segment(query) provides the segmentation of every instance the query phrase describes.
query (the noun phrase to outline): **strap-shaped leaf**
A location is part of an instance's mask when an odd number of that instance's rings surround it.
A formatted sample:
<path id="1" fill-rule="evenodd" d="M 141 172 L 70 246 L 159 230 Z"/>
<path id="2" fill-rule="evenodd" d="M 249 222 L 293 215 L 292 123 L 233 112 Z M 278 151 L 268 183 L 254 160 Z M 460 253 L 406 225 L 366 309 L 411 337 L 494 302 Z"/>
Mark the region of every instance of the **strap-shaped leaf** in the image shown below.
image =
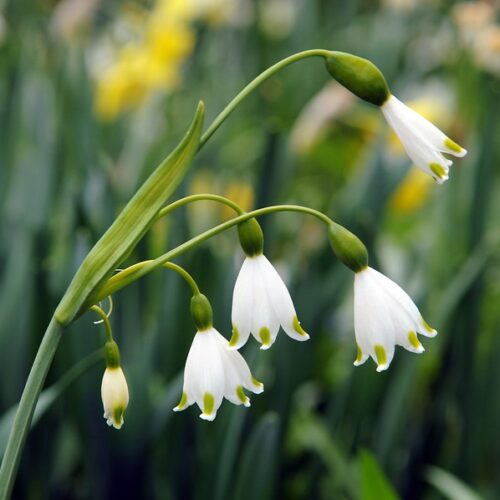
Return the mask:
<path id="1" fill-rule="evenodd" d="M 198 148 L 204 116 L 204 104 L 200 101 L 195 116 L 187 133 L 176 148 L 156 169 L 144 183 L 128 203 L 113 223 L 91 250 L 82 263 L 59 305 L 55 313 L 55 318 L 60 324 L 65 325 L 72 321 L 88 298 L 113 272 L 117 267 L 131 252 L 149 228 L 158 212 L 183 178 L 192 159 Z"/>

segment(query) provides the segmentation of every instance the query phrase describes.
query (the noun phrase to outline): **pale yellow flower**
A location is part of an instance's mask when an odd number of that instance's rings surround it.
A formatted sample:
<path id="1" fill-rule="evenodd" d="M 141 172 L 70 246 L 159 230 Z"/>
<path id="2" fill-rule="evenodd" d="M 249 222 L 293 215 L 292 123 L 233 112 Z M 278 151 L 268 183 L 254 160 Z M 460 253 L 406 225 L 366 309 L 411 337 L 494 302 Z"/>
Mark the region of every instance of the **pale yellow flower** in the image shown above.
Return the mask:
<path id="1" fill-rule="evenodd" d="M 254 200 L 254 194 L 251 184 L 241 181 L 234 181 L 229 183 L 224 192 L 223 195 L 236 203 L 245 211 L 251 210 Z M 235 213 L 230 207 L 224 205 L 221 207 L 222 211 L 222 219 L 227 220 L 234 217 Z"/>
<path id="2" fill-rule="evenodd" d="M 391 197 L 390 202 L 390 207 L 393 212 L 401 214 L 409 214 L 415 212 L 425 205 L 431 193 L 434 186 L 434 182 L 431 177 L 420 170 L 416 169 L 410 169 Z"/>

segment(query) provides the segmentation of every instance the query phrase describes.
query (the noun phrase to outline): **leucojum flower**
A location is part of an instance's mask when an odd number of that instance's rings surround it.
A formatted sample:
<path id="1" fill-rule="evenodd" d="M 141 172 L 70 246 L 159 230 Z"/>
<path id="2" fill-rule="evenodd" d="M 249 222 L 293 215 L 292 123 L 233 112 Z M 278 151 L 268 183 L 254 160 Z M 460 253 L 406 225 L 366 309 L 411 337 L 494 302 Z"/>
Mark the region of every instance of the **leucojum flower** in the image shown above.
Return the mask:
<path id="1" fill-rule="evenodd" d="M 448 137 L 434 125 L 412 109 L 407 106 L 391 94 L 381 107 L 383 115 L 401 141 L 409 157 L 416 166 L 433 177 L 440 184 L 449 179 L 449 168 L 452 164 L 452 161 L 444 157 L 443 152 L 458 157 L 466 156 L 467 151 Z"/>
<path id="2" fill-rule="evenodd" d="M 309 336 L 300 325 L 290 294 L 286 286 L 276 270 L 263 253 L 263 233 L 256 219 L 250 219 L 238 225 L 238 232 L 241 244 L 246 256 L 236 281 L 233 294 L 232 315 L 233 334 L 229 344 L 230 349 L 238 349 L 244 345 L 249 338 L 250 332 L 261 345 L 261 349 L 269 349 L 274 342 L 281 326 L 288 336 L 296 340 L 303 341 L 308 340 Z"/>
<path id="3" fill-rule="evenodd" d="M 399 345 L 414 353 L 422 353 L 424 349 L 418 338 L 417 333 L 430 337 L 437 335 L 437 331 L 426 323 L 413 301 L 398 285 L 378 271 L 368 266 L 368 256 L 365 246 L 356 236 L 335 222 L 329 229 L 330 242 L 337 257 L 355 273 L 354 286 L 354 323 L 357 348 L 357 356 L 354 362 L 355 367 L 361 365 L 370 357 L 376 362 L 378 372 L 388 369 L 394 355 L 395 346 Z"/>
<path id="4" fill-rule="evenodd" d="M 128 386 L 122 369 L 120 365 L 120 357 L 117 344 L 112 340 L 106 342 L 105 347 L 106 370 L 103 376 L 101 387 L 101 394 L 104 411 L 104 416 L 108 425 L 118 429 L 122 427 L 124 420 L 124 414 L 129 402 L 129 397 Z"/>
<path id="5" fill-rule="evenodd" d="M 245 389 L 256 394 L 261 393 L 264 388 L 263 384 L 253 377 L 245 360 L 239 352 L 228 349 L 228 341 L 212 326 L 212 310 L 207 298 L 201 294 L 193 296 L 191 304 L 192 315 L 197 328 L 187 359 L 184 372 L 184 381 L 182 398 L 173 411 L 181 411 L 196 402 L 201 411 L 200 418 L 210 421 L 214 420 L 224 397 L 236 405 L 250 406 L 250 400 L 245 393 Z"/>
<path id="6" fill-rule="evenodd" d="M 331 56 L 326 59 L 326 66 L 331 75 L 339 82 L 360 98 L 375 105 L 379 106 L 385 118 L 401 141 L 409 157 L 416 166 L 433 177 L 440 184 L 445 182 L 449 176 L 449 171 L 452 161 L 446 158 L 443 153 L 450 154 L 457 157 L 463 157 L 468 152 L 448 137 L 434 125 L 395 97 L 390 91 L 383 75 L 375 65 L 367 60 L 350 54 L 339 52 L 331 52 Z"/>
<path id="7" fill-rule="evenodd" d="M 356 366 L 363 364 L 370 356 L 377 364 L 377 371 L 382 371 L 388 368 L 394 355 L 395 345 L 401 346 L 413 353 L 422 353 L 424 349 L 417 336 L 417 332 L 429 337 L 437 336 L 437 331 L 429 326 L 423 318 L 413 301 L 398 285 L 381 273 L 368 266 L 356 272 L 354 283 L 354 323 L 357 348 Z"/>

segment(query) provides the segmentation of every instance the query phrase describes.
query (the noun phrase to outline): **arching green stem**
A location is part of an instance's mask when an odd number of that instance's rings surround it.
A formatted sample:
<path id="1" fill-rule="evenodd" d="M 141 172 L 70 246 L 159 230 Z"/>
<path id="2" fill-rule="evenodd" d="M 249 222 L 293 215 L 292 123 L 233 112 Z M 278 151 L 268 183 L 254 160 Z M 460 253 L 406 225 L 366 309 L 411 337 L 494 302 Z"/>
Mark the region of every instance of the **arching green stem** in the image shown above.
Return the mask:
<path id="1" fill-rule="evenodd" d="M 194 295 L 196 295 L 200 293 L 199 287 L 192 276 L 182 267 L 172 262 L 164 262 L 159 266 L 176 271 L 188 284 L 191 288 Z M 126 280 L 129 282 L 136 281 L 129 279 L 145 267 L 153 263 L 155 260 L 145 260 L 128 267 L 119 273 L 114 276 L 116 277 L 120 277 L 119 281 Z M 116 290 L 114 290 L 107 296 L 109 297 Z M 98 306 L 93 306 L 89 309 L 92 309 Z"/>
<path id="2" fill-rule="evenodd" d="M 192 276 L 183 268 L 175 263 L 170 262 L 166 262 L 161 265 L 164 267 L 175 271 L 184 278 L 184 280 L 188 283 L 191 288 L 194 296 L 200 294 L 200 290 Z"/>
<path id="3" fill-rule="evenodd" d="M 110 278 L 92 299 L 94 303 L 99 301 L 133 282 L 157 268 L 163 265 L 170 260 L 184 253 L 208 239 L 238 224 L 251 218 L 265 215 L 276 212 L 299 212 L 314 216 L 327 225 L 333 224 L 333 220 L 324 214 L 316 210 L 306 207 L 295 205 L 279 205 L 258 209 L 241 215 L 212 228 L 194 237 L 175 248 L 167 252 L 156 259 L 143 262 L 133 265 L 116 275 Z"/>
<path id="4" fill-rule="evenodd" d="M 224 109 L 215 119 L 202 136 L 199 145 L 200 150 L 219 127 L 244 99 L 256 89 L 261 84 L 282 69 L 293 63 L 305 58 L 314 57 L 322 57 L 326 59 L 332 52 L 322 49 L 313 49 L 311 50 L 303 51 L 288 57 L 278 62 L 261 73 L 244 88 Z"/>
<path id="5" fill-rule="evenodd" d="M 180 199 L 168 205 L 160 210 L 156 217 L 156 221 L 160 219 L 169 213 L 180 207 L 192 202 L 201 201 L 214 201 L 225 205 L 229 207 L 235 211 L 239 215 L 244 214 L 244 210 L 231 200 L 225 197 L 219 195 L 211 194 L 195 194 Z"/>
<path id="6" fill-rule="evenodd" d="M 94 305 L 89 309 L 97 313 L 101 318 L 105 328 L 105 330 L 107 341 L 113 341 L 113 338 L 111 326 L 108 315 L 106 314 L 102 308 L 96 305 Z"/>

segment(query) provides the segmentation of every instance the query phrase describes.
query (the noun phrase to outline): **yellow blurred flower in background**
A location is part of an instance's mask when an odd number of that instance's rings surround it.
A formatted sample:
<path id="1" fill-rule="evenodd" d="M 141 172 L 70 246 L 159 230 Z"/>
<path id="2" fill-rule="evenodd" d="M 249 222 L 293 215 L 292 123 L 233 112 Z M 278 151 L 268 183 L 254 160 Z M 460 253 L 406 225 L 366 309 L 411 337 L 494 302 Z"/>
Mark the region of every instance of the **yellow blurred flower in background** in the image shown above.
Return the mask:
<path id="1" fill-rule="evenodd" d="M 125 5 L 123 12 L 123 16 L 128 16 L 139 35 L 113 53 L 112 61 L 105 70 L 97 73 L 96 82 L 95 108 L 98 116 L 104 120 L 113 120 L 121 113 L 141 104 L 155 91 L 169 92 L 175 90 L 182 82 L 181 73 L 182 65 L 193 52 L 196 40 L 196 32 L 194 28 L 194 22 L 201 20 L 211 23 L 222 23 L 229 20 L 228 14 L 237 3 L 233 0 L 157 0 L 151 11 L 142 16 L 131 16 Z"/>
<path id="2" fill-rule="evenodd" d="M 252 187 L 250 184 L 243 181 L 231 181 L 227 186 L 223 194 L 223 195 L 236 203 L 245 211 L 249 211 L 252 209 L 254 201 L 254 192 Z M 234 217 L 235 215 L 234 211 L 229 206 L 221 206 L 223 220 L 228 220 Z"/>
<path id="3" fill-rule="evenodd" d="M 430 195 L 434 185 L 433 179 L 429 175 L 418 169 L 414 168 L 410 169 L 391 197 L 389 206 L 391 211 L 403 215 L 413 213 L 420 209 L 426 202 Z"/>
<path id="4" fill-rule="evenodd" d="M 251 184 L 245 180 L 227 179 L 215 176 L 213 172 L 207 169 L 201 169 L 193 175 L 189 188 L 189 195 L 208 193 L 217 193 L 231 200 L 241 207 L 245 211 L 252 210 L 255 198 L 253 188 Z M 225 220 L 229 220 L 235 216 L 235 212 L 229 207 L 218 203 L 210 202 L 202 202 L 189 205 L 188 211 L 192 219 L 202 223 L 201 227 L 218 223 L 220 219 Z"/>

